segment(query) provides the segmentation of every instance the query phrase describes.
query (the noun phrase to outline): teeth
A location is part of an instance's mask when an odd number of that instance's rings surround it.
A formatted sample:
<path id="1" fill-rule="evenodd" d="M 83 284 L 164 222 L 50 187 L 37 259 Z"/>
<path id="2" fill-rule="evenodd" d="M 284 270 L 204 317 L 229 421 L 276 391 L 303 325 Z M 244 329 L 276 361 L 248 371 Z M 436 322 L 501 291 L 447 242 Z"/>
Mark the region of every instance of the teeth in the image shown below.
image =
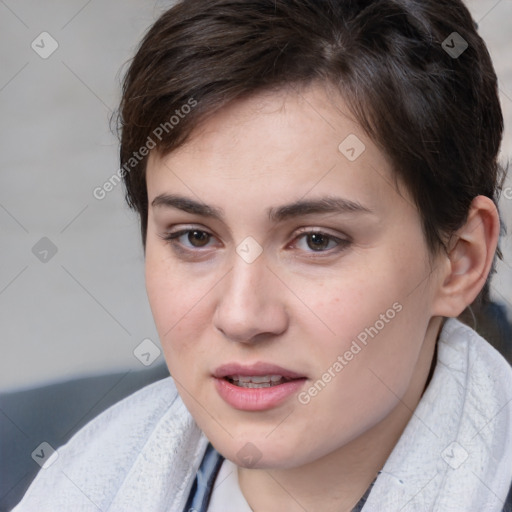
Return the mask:
<path id="1" fill-rule="evenodd" d="M 276 382 L 284 378 L 280 375 L 276 375 L 254 376 L 249 376 L 235 375 L 230 377 L 234 380 L 237 380 L 243 382 L 250 382 L 259 384 L 261 383 Z"/>
<path id="2" fill-rule="evenodd" d="M 227 377 L 230 381 L 236 385 L 241 387 L 252 388 L 263 388 L 270 387 L 274 385 L 280 384 L 289 380 L 279 375 L 251 376 L 234 375 Z"/>
<path id="3" fill-rule="evenodd" d="M 240 387 L 249 388 L 267 388 L 277 384 L 271 384 L 270 382 L 266 382 L 258 384 L 249 382 L 234 381 L 234 384 Z"/>

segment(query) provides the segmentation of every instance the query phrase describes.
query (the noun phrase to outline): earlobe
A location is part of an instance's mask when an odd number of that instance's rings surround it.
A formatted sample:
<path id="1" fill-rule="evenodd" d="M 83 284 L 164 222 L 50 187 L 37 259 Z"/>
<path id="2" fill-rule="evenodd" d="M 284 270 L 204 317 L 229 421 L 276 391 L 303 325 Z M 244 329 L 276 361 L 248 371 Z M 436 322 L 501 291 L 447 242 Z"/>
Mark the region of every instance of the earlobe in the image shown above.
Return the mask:
<path id="1" fill-rule="evenodd" d="M 447 249 L 447 254 L 444 255 L 445 269 L 442 273 L 434 304 L 434 315 L 449 317 L 457 317 L 474 301 L 485 284 L 492 265 L 499 237 L 499 216 L 495 204 L 491 199 L 484 196 L 477 196 L 472 202 L 466 223 L 452 237 Z"/>

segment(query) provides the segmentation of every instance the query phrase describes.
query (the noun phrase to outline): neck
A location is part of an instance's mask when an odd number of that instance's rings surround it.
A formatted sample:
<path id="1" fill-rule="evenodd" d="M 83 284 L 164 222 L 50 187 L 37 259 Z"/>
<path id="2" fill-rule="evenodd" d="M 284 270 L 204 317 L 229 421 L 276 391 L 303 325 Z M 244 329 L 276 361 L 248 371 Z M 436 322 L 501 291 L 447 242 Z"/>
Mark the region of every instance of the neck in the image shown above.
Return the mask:
<path id="1" fill-rule="evenodd" d="M 441 319 L 432 319 L 428 327 L 409 387 L 395 408 L 379 423 L 352 441 L 327 455 L 306 465 L 289 469 L 256 469 L 238 468 L 238 476 L 240 488 L 252 510 L 256 512 L 275 512 L 283 510 L 290 512 L 304 512 L 304 510 L 321 510 L 325 512 L 350 512 L 358 502 L 384 465 L 403 432 L 431 378 L 435 364 L 434 356 L 437 338 L 441 328 Z"/>

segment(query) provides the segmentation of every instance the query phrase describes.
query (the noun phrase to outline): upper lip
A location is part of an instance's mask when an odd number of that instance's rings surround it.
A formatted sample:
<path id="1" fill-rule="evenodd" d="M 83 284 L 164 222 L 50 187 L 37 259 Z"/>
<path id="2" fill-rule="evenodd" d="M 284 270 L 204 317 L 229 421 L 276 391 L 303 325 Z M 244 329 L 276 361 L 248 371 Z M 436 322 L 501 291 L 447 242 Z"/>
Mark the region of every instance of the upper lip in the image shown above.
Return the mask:
<path id="1" fill-rule="evenodd" d="M 214 372 L 213 376 L 217 378 L 223 378 L 227 376 L 241 375 L 242 376 L 254 376 L 279 375 L 290 379 L 305 378 L 305 376 L 271 363 L 259 362 L 249 365 L 245 365 L 235 362 L 220 365 Z"/>

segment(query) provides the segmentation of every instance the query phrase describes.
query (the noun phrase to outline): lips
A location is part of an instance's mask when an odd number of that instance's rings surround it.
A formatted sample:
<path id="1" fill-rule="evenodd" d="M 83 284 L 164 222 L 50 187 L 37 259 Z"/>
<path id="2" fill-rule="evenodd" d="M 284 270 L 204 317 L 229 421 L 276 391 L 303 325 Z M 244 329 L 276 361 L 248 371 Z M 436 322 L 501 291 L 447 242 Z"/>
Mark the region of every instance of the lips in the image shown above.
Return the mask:
<path id="1" fill-rule="evenodd" d="M 222 365 L 214 371 L 213 376 L 217 378 L 228 378 L 232 380 L 241 378 L 243 381 L 245 377 L 281 377 L 287 380 L 302 379 L 306 378 L 306 376 L 282 367 L 273 364 L 262 362 L 258 362 L 251 365 L 242 365 L 238 363 L 230 363 Z"/>
<path id="2" fill-rule="evenodd" d="M 236 363 L 231 363 L 220 366 L 213 373 L 215 387 L 221 398 L 233 408 L 245 411 L 264 411 L 278 406 L 288 400 L 302 388 L 305 384 L 307 377 L 294 371 L 269 363 L 260 362 L 250 365 L 244 365 Z"/>

